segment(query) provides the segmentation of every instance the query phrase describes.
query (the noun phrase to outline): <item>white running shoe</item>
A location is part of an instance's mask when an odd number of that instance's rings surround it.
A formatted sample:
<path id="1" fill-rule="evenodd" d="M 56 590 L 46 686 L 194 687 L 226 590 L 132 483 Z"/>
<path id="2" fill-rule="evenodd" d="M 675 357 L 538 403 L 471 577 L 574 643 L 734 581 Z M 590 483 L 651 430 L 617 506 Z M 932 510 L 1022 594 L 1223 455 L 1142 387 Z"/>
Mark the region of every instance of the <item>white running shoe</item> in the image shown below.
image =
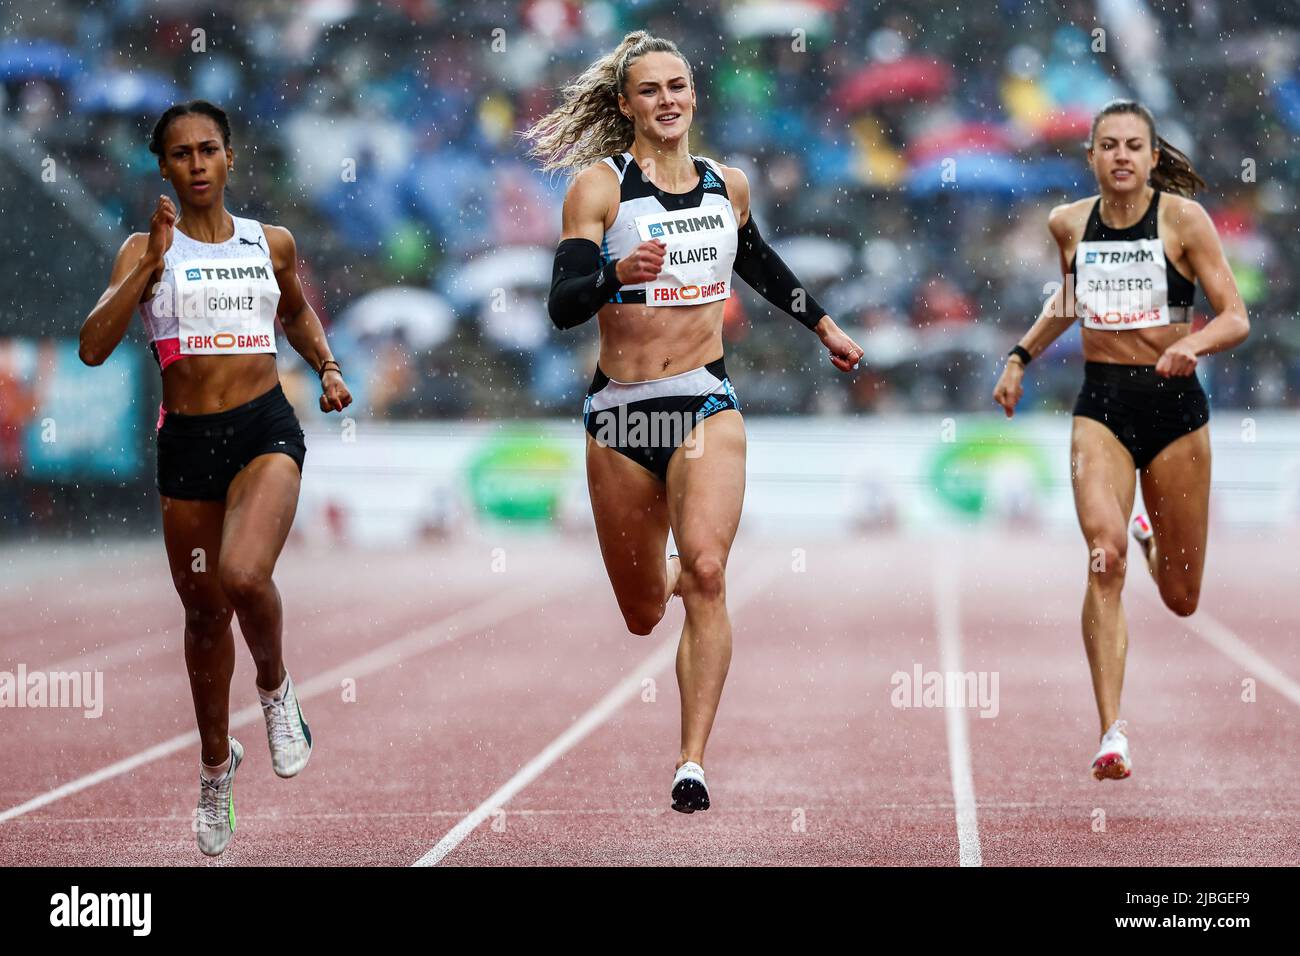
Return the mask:
<path id="1" fill-rule="evenodd" d="M 703 768 L 697 763 L 689 761 L 678 768 L 674 777 L 672 792 L 672 809 L 685 813 L 692 813 L 698 810 L 708 810 L 710 805 L 707 786 L 705 781 Z"/>
<path id="2" fill-rule="evenodd" d="M 1116 780 L 1128 778 L 1131 774 L 1132 764 L 1129 749 L 1129 743 L 1125 730 L 1128 722 L 1117 719 L 1106 732 L 1102 739 L 1100 748 L 1092 764 L 1092 774 L 1096 780 L 1112 779 Z"/>
<path id="3" fill-rule="evenodd" d="M 312 740 L 310 730 L 303 717 L 292 679 L 287 674 L 284 696 L 278 701 L 262 702 L 274 773 L 283 778 L 293 777 L 307 765 L 312 750 Z"/>
<path id="4" fill-rule="evenodd" d="M 235 738 L 229 737 L 230 765 L 226 773 L 220 778 L 209 780 L 200 773 L 200 794 L 194 825 L 199 848 L 206 856 L 218 856 L 223 852 L 233 835 L 236 823 L 233 795 L 233 786 L 235 774 L 243 756 L 243 748 Z"/>
<path id="5" fill-rule="evenodd" d="M 1132 519 L 1130 525 L 1130 532 L 1134 540 L 1138 542 L 1144 553 L 1149 553 L 1153 536 L 1153 530 L 1150 524 L 1148 517 L 1145 513 L 1137 513 Z"/>

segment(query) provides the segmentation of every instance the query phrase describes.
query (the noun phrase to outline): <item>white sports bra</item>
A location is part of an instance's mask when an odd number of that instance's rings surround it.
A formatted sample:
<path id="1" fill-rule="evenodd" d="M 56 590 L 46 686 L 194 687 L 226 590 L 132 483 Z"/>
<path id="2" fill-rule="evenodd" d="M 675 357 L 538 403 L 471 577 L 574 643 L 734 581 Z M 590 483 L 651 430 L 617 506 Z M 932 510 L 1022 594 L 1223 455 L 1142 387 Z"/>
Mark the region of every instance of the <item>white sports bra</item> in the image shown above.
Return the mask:
<path id="1" fill-rule="evenodd" d="M 696 187 L 684 194 L 661 192 L 641 172 L 630 152 L 602 160 L 620 176 L 620 201 L 615 221 L 605 234 L 602 244 L 602 263 L 627 256 L 639 243 L 652 239 L 662 240 L 667 247 L 663 269 L 655 281 L 623 285 L 611 300 L 616 303 L 639 302 L 656 306 L 692 305 L 724 299 L 730 295 L 732 270 L 738 245 L 738 227 L 719 164 L 710 158 L 691 156 L 701 178 Z"/>
<path id="2" fill-rule="evenodd" d="M 280 295 L 264 229 L 258 221 L 232 216 L 235 232 L 223 243 L 204 243 L 188 237 L 178 229 L 173 229 L 172 245 L 165 254 L 161 279 L 154 287 L 153 297 L 140 304 L 140 312 L 160 370 L 188 355 L 271 353 L 277 352 L 274 325 Z"/>

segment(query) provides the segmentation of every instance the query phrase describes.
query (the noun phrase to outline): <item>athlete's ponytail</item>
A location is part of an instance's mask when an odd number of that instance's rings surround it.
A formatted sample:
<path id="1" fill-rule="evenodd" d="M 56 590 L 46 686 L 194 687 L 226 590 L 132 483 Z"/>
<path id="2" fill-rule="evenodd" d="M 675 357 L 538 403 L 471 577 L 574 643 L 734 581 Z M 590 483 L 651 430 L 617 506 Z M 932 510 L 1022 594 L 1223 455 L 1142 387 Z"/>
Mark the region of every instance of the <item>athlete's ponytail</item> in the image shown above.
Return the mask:
<path id="1" fill-rule="evenodd" d="M 1151 185 L 1162 191 L 1190 197 L 1197 191 L 1206 187 L 1206 183 L 1193 167 L 1187 156 L 1157 134 L 1155 120 L 1150 111 L 1143 105 L 1135 101 L 1119 99 L 1109 102 L 1094 116 L 1089 141 L 1090 146 L 1094 144 L 1099 123 L 1105 116 L 1128 113 L 1141 117 L 1148 126 L 1152 143 L 1158 151 L 1157 162 L 1150 175 Z"/>
<path id="2" fill-rule="evenodd" d="M 563 103 L 519 135 L 533 143 L 527 153 L 542 161 L 542 171 L 567 170 L 574 174 L 605 157 L 625 152 L 634 141 L 634 123 L 618 109 L 618 95 L 624 92 L 629 68 L 639 57 L 652 52 L 669 52 L 685 63 L 688 80 L 693 83 L 690 64 L 672 41 L 652 36 L 647 31 L 635 31 L 627 34 L 616 48 L 590 65 L 582 74 L 562 90 Z"/>
<path id="3" fill-rule="evenodd" d="M 1206 187 L 1205 181 L 1193 168 L 1187 156 L 1161 137 L 1156 137 L 1159 153 L 1156 167 L 1152 170 L 1151 177 L 1152 184 L 1162 190 L 1190 198 L 1195 192 Z"/>

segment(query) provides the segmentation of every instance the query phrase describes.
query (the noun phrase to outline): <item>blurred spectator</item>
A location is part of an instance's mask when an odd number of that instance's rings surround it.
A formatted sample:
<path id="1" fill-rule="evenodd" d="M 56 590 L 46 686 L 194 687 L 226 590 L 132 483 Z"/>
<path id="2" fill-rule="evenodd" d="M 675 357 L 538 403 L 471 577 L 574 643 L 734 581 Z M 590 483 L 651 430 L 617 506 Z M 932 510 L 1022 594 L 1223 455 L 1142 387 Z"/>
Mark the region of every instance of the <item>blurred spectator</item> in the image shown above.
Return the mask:
<path id="1" fill-rule="evenodd" d="M 472 5 L 420 0 L 379 3 L 241 0 L 213 9 L 189 2 L 90 4 L 51 0 L 26 10 L 1 43 L 42 52 L 0 60 L 0 115 L 68 167 L 120 234 L 144 228 L 159 190 L 156 163 L 146 148 L 161 91 L 212 98 L 231 112 L 238 163 L 228 196 L 233 210 L 295 231 L 311 300 L 323 316 L 341 314 L 358 296 L 397 283 L 447 289 L 471 258 L 507 246 L 550 250 L 558 240 L 564 182 L 540 175 L 524 157 L 516 134 L 555 104 L 555 90 L 634 27 L 672 36 L 691 60 L 699 93 L 691 150 L 746 169 L 757 214 L 768 237 L 817 236 L 845 244 L 855 257 L 845 274 L 809 284 L 849 331 L 871 337 L 878 360 L 853 378 L 830 374 L 810 338 L 741 284 L 726 314 L 726 343 L 750 410 L 768 414 L 936 408 L 986 410 L 999 357 L 1032 322 L 1060 267 L 1045 225 L 1051 206 L 1095 191 L 1081 148 L 1092 111 L 1110 97 L 1147 91 L 1169 137 L 1188 152 L 1211 186 L 1201 198 L 1217 222 L 1252 315 L 1254 334 L 1241 350 L 1205 362 L 1215 402 L 1300 407 L 1300 284 L 1285 266 L 1296 229 L 1300 167 L 1292 160 L 1300 127 L 1300 12 L 1292 5 L 1201 0 L 1195 3 L 1003 0 L 959 7 L 920 0 L 821 0 L 802 37 L 793 36 L 777 1 L 702 0 L 690 6 L 689 25 L 671 0 L 483 0 Z M 391 418 L 575 415 L 591 371 L 594 331 L 559 333 L 548 325 L 535 289 L 517 293 L 503 275 L 510 308 L 494 311 L 491 287 L 457 304 L 457 333 L 434 349 L 413 349 L 397 339 L 342 338 L 344 367 L 372 369 L 366 413 Z M 1079 379 L 1077 335 L 1071 332 L 1035 368 L 1028 405 L 1067 409 Z M 101 288 L 77 282 L 75 309 L 0 320 L 0 334 L 69 335 Z M 964 170 L 970 157 L 994 158 L 1035 185 L 936 183 L 943 159 Z M 59 262 L 63 230 L 26 226 L 22 239 L 32 262 Z M 1138 57 L 1116 37 L 1115 18 L 1131 7 L 1148 53 Z M 9 274 L 6 301 L 21 300 L 23 278 Z M 105 276 L 114 245 L 103 243 L 95 275 Z M 912 150 L 921 141 L 942 147 L 925 162 Z M 156 73 L 156 84 L 112 84 Z"/>

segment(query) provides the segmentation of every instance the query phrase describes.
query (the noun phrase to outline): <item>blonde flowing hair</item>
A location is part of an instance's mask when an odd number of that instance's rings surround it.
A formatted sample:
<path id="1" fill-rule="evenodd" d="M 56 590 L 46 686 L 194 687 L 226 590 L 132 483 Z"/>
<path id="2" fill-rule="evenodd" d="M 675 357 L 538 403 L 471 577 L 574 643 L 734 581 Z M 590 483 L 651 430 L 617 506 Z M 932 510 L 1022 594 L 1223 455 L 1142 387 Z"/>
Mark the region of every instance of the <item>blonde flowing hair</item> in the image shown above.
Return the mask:
<path id="1" fill-rule="evenodd" d="M 531 142 L 528 155 L 541 161 L 543 172 L 566 170 L 574 174 L 605 157 L 625 152 L 634 142 L 634 124 L 618 109 L 618 95 L 624 91 L 631 64 L 649 52 L 668 52 L 678 57 L 686 66 L 688 81 L 693 85 L 691 64 L 672 41 L 654 36 L 645 31 L 635 31 L 627 34 L 615 49 L 593 63 L 575 80 L 562 89 L 562 104 L 519 135 Z"/>

